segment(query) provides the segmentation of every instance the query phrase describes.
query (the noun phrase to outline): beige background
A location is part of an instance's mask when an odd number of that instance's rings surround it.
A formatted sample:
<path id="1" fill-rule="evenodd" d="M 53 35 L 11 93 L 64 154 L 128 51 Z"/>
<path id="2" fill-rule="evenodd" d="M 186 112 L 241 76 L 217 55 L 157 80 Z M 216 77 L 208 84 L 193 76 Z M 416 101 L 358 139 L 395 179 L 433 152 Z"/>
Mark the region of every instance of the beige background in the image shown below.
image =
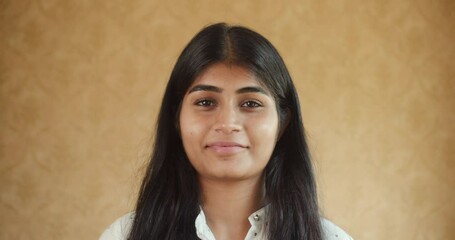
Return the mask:
<path id="1" fill-rule="evenodd" d="M 276 45 L 287 63 L 299 91 L 306 125 L 317 169 L 321 203 L 325 215 L 358 239 L 455 239 L 455 233 L 455 54 L 455 1 L 432 0 L 376 1 L 289 1 L 281 3 L 274 1 L 162 1 L 0 0 L 0 239 L 97 239 L 103 229 L 115 219 L 133 208 L 143 165 L 150 152 L 155 120 L 165 85 L 177 56 L 191 37 L 205 25 L 220 21 L 249 26 L 264 35 Z"/>

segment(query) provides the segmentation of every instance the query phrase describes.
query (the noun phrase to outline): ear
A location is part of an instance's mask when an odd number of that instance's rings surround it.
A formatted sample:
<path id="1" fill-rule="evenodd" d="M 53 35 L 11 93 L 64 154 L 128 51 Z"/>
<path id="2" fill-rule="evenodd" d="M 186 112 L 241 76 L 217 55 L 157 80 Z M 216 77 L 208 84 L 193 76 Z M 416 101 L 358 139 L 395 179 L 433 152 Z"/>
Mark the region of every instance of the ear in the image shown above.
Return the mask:
<path id="1" fill-rule="evenodd" d="M 280 127 L 278 136 L 277 141 L 280 140 L 280 139 L 287 128 L 290 122 L 291 117 L 291 113 L 289 109 L 286 109 L 286 111 L 285 115 L 286 115 L 283 120 L 281 120 L 280 124 L 279 128 Z"/>
<path id="2" fill-rule="evenodd" d="M 176 131 L 179 135 L 181 134 L 180 131 L 180 126 L 179 119 L 177 116 L 177 118 L 174 122 L 174 124 Z"/>
<path id="3" fill-rule="evenodd" d="M 179 103 L 181 104 L 179 104 L 176 112 L 176 116 L 174 120 L 174 125 L 176 130 L 180 137 L 181 133 L 180 128 L 180 115 L 182 104 L 182 102 Z"/>

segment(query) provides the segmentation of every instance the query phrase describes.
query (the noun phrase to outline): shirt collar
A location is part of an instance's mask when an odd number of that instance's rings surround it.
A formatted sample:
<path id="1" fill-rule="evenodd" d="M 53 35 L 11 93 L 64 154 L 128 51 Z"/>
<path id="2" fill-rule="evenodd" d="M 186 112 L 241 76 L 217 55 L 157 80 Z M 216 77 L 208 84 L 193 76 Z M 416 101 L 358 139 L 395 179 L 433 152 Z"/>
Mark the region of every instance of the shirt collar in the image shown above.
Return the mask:
<path id="1" fill-rule="evenodd" d="M 266 206 L 251 214 L 248 218 L 249 222 L 250 222 L 251 226 L 244 240 L 256 239 L 254 240 L 264 240 L 265 232 L 264 234 L 265 217 L 268 206 Z M 201 206 L 200 212 L 195 221 L 196 232 L 198 237 L 202 240 L 216 240 L 206 221 L 206 217 Z"/>

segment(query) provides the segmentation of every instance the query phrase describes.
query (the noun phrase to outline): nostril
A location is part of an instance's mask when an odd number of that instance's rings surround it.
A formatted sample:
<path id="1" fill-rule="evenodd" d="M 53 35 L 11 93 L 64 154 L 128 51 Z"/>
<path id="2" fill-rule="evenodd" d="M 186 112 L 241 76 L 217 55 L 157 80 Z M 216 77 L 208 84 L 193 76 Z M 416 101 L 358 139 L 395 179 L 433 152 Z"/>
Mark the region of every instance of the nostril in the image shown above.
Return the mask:
<path id="1" fill-rule="evenodd" d="M 217 126 L 216 125 L 215 131 L 218 132 L 225 134 L 229 134 L 233 133 L 240 132 L 241 129 L 240 126 L 239 126 L 235 124 L 221 124 Z"/>

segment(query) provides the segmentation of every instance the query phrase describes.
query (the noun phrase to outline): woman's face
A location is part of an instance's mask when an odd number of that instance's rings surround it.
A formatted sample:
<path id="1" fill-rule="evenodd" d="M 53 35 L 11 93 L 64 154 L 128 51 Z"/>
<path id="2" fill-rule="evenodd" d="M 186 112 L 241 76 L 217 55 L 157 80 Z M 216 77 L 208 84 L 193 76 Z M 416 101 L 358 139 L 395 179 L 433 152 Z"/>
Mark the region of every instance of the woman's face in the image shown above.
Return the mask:
<path id="1" fill-rule="evenodd" d="M 205 178 L 227 180 L 237 180 L 260 177 L 271 156 L 277 140 L 279 121 L 275 102 L 271 94 L 247 69 L 237 66 L 219 63 L 210 67 L 199 76 L 189 88 L 183 99 L 179 120 L 181 135 L 185 151 L 191 163 L 198 173 L 200 177 Z"/>

